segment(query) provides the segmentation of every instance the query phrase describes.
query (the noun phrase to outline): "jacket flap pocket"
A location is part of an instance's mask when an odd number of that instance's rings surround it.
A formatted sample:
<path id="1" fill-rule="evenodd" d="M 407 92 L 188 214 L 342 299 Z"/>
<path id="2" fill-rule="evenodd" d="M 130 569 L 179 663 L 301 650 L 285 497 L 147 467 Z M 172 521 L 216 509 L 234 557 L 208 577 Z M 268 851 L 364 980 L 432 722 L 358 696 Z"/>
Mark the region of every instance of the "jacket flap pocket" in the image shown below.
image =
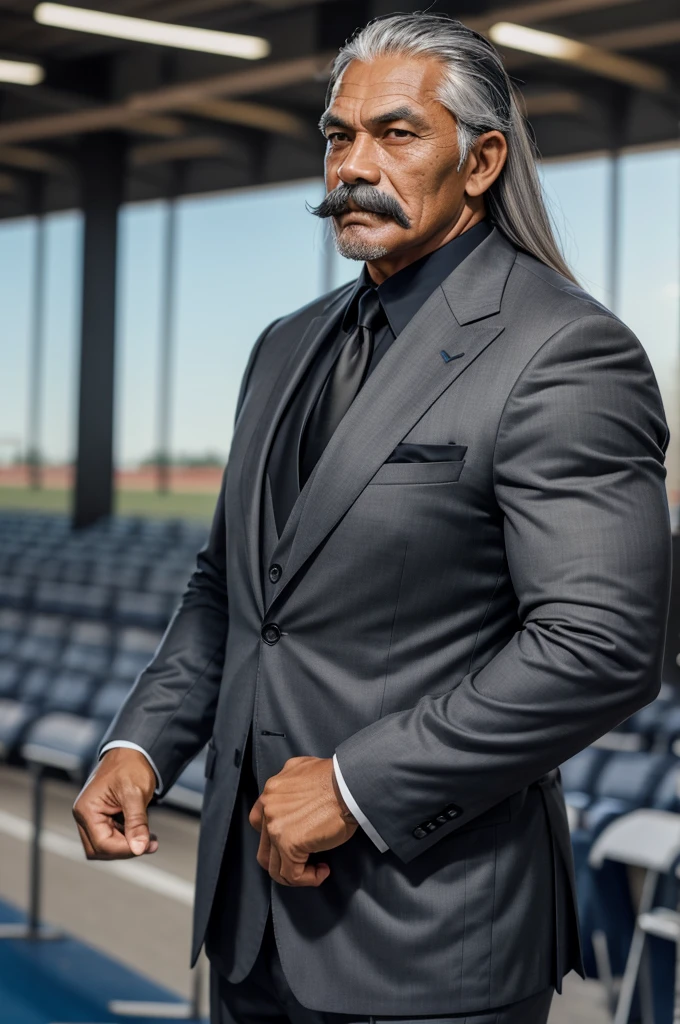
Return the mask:
<path id="1" fill-rule="evenodd" d="M 398 462 L 450 461 L 463 459 L 469 446 L 452 443 L 438 444 L 403 442 L 396 446 L 386 461 L 389 463 Z"/>

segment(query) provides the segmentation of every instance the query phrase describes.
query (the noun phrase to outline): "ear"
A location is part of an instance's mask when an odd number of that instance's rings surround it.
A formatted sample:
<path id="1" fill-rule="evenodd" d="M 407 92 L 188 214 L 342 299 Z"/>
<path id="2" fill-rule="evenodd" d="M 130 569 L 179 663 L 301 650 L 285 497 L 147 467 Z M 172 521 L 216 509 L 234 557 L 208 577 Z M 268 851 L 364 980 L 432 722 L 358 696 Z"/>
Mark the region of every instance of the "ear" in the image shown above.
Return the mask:
<path id="1" fill-rule="evenodd" d="M 501 172 L 507 158 L 508 149 L 506 140 L 503 134 L 497 130 L 493 130 L 480 135 L 471 148 L 468 158 L 469 168 L 465 191 L 470 196 L 479 196 L 489 189 Z"/>

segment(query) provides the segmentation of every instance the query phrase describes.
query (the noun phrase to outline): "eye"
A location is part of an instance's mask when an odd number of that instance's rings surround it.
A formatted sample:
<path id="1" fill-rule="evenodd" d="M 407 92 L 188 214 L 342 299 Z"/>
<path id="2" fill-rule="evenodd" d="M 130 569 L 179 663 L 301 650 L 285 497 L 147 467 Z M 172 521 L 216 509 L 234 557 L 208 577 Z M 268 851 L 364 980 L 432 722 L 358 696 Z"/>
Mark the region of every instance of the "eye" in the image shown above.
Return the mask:
<path id="1" fill-rule="evenodd" d="M 343 132 L 330 132 L 326 137 L 328 142 L 332 144 L 337 142 L 346 141 L 348 138 L 347 134 Z"/>
<path id="2" fill-rule="evenodd" d="M 393 132 L 395 138 L 406 138 L 410 136 L 415 137 L 415 133 L 404 129 L 396 128 L 391 128 L 386 131 L 386 136 Z"/>

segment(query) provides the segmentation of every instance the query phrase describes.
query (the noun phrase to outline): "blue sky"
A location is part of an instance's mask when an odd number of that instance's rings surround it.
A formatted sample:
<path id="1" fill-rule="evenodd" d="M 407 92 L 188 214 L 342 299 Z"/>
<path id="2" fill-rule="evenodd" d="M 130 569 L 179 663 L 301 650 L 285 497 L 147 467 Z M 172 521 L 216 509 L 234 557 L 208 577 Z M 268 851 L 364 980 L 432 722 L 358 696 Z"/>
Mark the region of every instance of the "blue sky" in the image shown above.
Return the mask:
<path id="1" fill-rule="evenodd" d="M 247 356 L 259 332 L 271 321 L 312 300 L 324 290 L 324 224 L 306 212 L 305 201 L 317 202 L 324 191 L 321 178 L 288 185 L 184 199 L 179 206 L 177 286 L 174 296 L 173 452 L 228 452 L 235 401 Z M 680 293 L 680 153 L 677 149 L 625 156 L 622 169 L 621 301 L 618 313 L 638 335 L 649 355 L 659 381 L 672 433 L 675 429 Z M 126 207 L 121 215 L 117 343 L 116 456 L 120 465 L 131 465 L 155 449 L 162 256 L 167 207 L 157 202 Z M 81 224 L 77 212 L 48 218 L 43 449 L 53 461 L 72 457 L 74 451 Z M 31 218 L 0 223 L 0 378 L 4 382 L 0 411 L 0 460 L 24 445 L 27 409 L 29 320 L 35 225 Z M 547 200 L 566 256 L 586 290 L 608 305 L 606 243 L 609 208 L 609 161 L 598 158 L 547 165 L 541 169 Z M 333 286 L 357 276 L 361 266 L 333 255 Z"/>

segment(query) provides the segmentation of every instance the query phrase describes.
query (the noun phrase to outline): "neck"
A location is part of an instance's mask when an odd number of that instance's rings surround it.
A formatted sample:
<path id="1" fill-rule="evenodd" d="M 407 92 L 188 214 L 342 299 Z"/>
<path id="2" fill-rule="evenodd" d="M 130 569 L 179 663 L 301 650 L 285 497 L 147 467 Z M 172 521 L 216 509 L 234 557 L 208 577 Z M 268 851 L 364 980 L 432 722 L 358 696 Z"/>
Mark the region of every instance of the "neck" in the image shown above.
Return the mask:
<path id="1" fill-rule="evenodd" d="M 426 239 L 406 249 L 392 252 L 385 256 L 373 261 L 366 261 L 367 271 L 372 281 L 378 285 L 391 276 L 417 260 L 446 244 L 454 238 L 468 230 L 484 219 L 486 210 L 482 208 L 474 210 L 466 206 L 460 216 L 453 224 L 449 224 L 442 228 Z"/>

